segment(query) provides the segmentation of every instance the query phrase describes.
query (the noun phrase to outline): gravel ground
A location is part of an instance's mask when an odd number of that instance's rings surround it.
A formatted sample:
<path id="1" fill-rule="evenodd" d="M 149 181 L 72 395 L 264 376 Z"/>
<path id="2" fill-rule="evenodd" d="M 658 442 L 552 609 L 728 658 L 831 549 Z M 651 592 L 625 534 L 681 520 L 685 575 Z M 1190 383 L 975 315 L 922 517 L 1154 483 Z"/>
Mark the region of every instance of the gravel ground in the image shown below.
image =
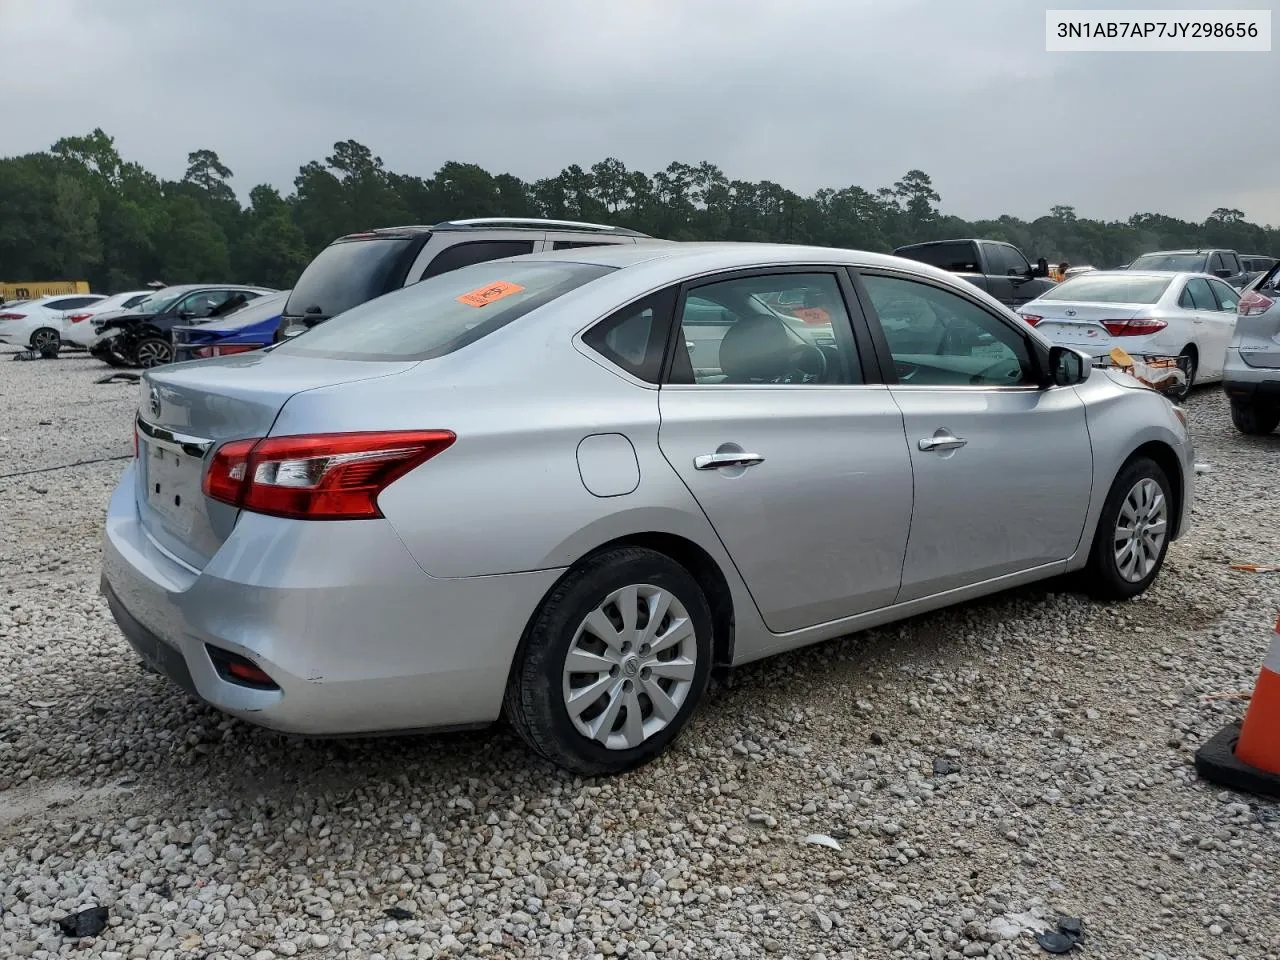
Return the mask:
<path id="1" fill-rule="evenodd" d="M 1280 808 L 1198 782 L 1191 762 L 1196 746 L 1242 712 L 1275 623 L 1280 576 L 1236 574 L 1226 561 L 1280 561 L 1274 478 L 1280 474 L 1280 436 L 1254 441 L 1232 431 L 1220 391 L 1202 390 L 1188 402 L 1201 459 L 1214 469 L 1199 479 L 1194 532 L 1172 548 L 1165 571 L 1145 598 L 1108 608 L 1051 587 L 1023 590 L 750 666 L 713 694 L 677 748 L 644 770 L 615 780 L 577 780 L 530 758 L 504 730 L 450 737 L 308 742 L 266 733 L 203 708 L 136 666 L 97 592 L 100 518 L 121 460 L 11 474 L 127 454 L 136 386 L 93 384 L 106 369 L 86 358 L 0 364 L 0 368 L 0 786 L 0 956 L 454 958 L 459 957 L 936 958 L 1041 956 L 1031 932 L 1064 914 L 1084 920 L 1087 956 L 1117 958 L 1280 958 Z M 110 908 L 109 928 L 91 940 L 64 937 L 54 920 L 98 904 Z M 840 850 L 804 842 L 811 833 L 833 836 Z"/>

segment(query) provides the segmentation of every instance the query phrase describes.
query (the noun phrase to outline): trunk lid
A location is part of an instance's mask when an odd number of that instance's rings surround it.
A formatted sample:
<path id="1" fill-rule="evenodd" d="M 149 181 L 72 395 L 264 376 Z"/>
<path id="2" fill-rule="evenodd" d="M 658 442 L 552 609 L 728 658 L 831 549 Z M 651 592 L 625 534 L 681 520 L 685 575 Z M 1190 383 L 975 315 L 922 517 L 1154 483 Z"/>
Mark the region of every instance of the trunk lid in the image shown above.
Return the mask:
<path id="1" fill-rule="evenodd" d="M 1115 338 L 1104 325 L 1102 321 L 1135 319 L 1152 316 L 1152 304 L 1098 303 L 1067 301 L 1042 301 L 1027 304 L 1018 309 L 1020 314 L 1029 314 L 1043 318 L 1036 325 L 1036 329 L 1053 343 L 1085 350 L 1094 355 L 1106 353 L 1117 343 L 1131 342 L 1132 338 Z"/>
<path id="2" fill-rule="evenodd" d="M 205 464 L 214 447 L 225 441 L 266 436 L 286 402 L 299 393 L 327 386 L 396 375 L 416 366 L 415 362 L 373 362 L 278 356 L 256 352 L 209 361 L 147 370 L 140 384 L 136 502 L 142 527 L 159 547 L 194 570 L 201 570 L 231 532 L 239 512 L 234 507 L 205 498 L 201 489 Z"/>

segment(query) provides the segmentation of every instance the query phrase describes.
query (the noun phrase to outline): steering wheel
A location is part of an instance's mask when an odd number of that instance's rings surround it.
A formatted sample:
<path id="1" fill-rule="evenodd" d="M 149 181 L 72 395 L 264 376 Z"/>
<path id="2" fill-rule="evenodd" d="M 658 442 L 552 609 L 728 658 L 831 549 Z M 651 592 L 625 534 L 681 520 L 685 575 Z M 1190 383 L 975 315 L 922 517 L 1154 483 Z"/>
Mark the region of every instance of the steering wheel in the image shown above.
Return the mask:
<path id="1" fill-rule="evenodd" d="M 976 385 L 999 380 L 1003 380 L 1015 384 L 1021 379 L 1023 371 L 1020 363 L 1015 359 L 1006 359 L 997 362 L 981 370 L 970 377 L 970 383 Z"/>
<path id="2" fill-rule="evenodd" d="M 812 344 L 806 343 L 796 346 L 788 355 L 789 370 L 784 378 L 784 382 L 798 382 L 792 379 L 793 374 L 798 374 L 800 378 L 799 382 L 824 382 L 827 371 L 827 359 L 825 353 L 818 347 Z"/>

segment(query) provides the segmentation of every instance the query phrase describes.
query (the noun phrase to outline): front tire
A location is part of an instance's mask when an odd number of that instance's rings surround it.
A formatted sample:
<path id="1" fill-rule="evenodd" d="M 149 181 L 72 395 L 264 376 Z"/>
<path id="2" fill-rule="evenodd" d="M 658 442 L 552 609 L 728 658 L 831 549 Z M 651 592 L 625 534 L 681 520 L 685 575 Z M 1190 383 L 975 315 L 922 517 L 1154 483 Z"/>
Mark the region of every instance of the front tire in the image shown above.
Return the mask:
<path id="1" fill-rule="evenodd" d="M 1109 492 L 1099 519 L 1087 567 L 1084 572 L 1086 589 L 1096 599 L 1109 601 L 1128 599 L 1143 593 L 1155 579 L 1163 564 L 1168 547 L 1173 518 L 1173 505 L 1170 482 L 1163 469 L 1150 458 L 1138 457 L 1127 463 L 1117 476 Z"/>
<path id="2" fill-rule="evenodd" d="M 503 711 L 516 732 L 534 751 L 558 766 L 581 775 L 614 774 L 639 767 L 661 754 L 679 735 L 707 688 L 712 658 L 712 619 L 706 596 L 690 572 L 663 554 L 638 547 L 620 547 L 592 556 L 570 571 L 544 600 L 524 633 L 507 685 Z"/>
<path id="3" fill-rule="evenodd" d="M 1259 436 L 1271 434 L 1280 423 L 1280 406 L 1260 405 L 1231 402 L 1231 418 L 1234 425 L 1242 434 Z"/>
<path id="4" fill-rule="evenodd" d="M 145 337 L 136 344 L 132 352 L 132 359 L 135 366 L 146 369 L 170 363 L 173 359 L 173 345 L 167 340 L 160 337 Z"/>

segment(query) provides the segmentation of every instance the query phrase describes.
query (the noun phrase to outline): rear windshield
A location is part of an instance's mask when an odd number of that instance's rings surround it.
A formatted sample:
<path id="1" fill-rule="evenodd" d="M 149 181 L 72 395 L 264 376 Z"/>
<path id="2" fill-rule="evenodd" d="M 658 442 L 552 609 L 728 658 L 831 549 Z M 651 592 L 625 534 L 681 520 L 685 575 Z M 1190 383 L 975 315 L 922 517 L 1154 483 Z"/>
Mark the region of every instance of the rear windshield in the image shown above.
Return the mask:
<path id="1" fill-rule="evenodd" d="M 308 316 L 324 320 L 381 295 L 399 284 L 407 267 L 405 254 L 415 242 L 415 238 L 397 237 L 340 241 L 333 243 L 318 254 L 299 277 L 284 311 L 288 316 Z"/>
<path id="2" fill-rule="evenodd" d="M 1171 254 L 1156 253 L 1144 255 L 1138 258 L 1130 264 L 1128 269 L 1137 271 L 1200 272 L 1205 269 L 1206 261 L 1206 255 L 1197 253 Z"/>
<path id="3" fill-rule="evenodd" d="M 469 266 L 427 279 L 359 306 L 280 344 L 275 350 L 285 354 L 359 360 L 421 360 L 448 354 L 479 339 L 572 290 L 612 272 L 614 268 L 590 264 L 550 261 L 542 262 L 490 262 Z"/>
<path id="4" fill-rule="evenodd" d="M 1064 281 L 1041 295 L 1040 299 L 1047 301 L 1066 301 L 1110 303 L 1155 304 L 1170 286 L 1172 278 L 1150 278 L 1114 276 L 1081 275 Z"/>
<path id="5" fill-rule="evenodd" d="M 896 255 L 941 268 L 948 271 L 976 273 L 982 271 L 977 258 L 976 244 L 970 242 L 955 242 L 953 243 L 940 243 L 897 251 Z"/>

